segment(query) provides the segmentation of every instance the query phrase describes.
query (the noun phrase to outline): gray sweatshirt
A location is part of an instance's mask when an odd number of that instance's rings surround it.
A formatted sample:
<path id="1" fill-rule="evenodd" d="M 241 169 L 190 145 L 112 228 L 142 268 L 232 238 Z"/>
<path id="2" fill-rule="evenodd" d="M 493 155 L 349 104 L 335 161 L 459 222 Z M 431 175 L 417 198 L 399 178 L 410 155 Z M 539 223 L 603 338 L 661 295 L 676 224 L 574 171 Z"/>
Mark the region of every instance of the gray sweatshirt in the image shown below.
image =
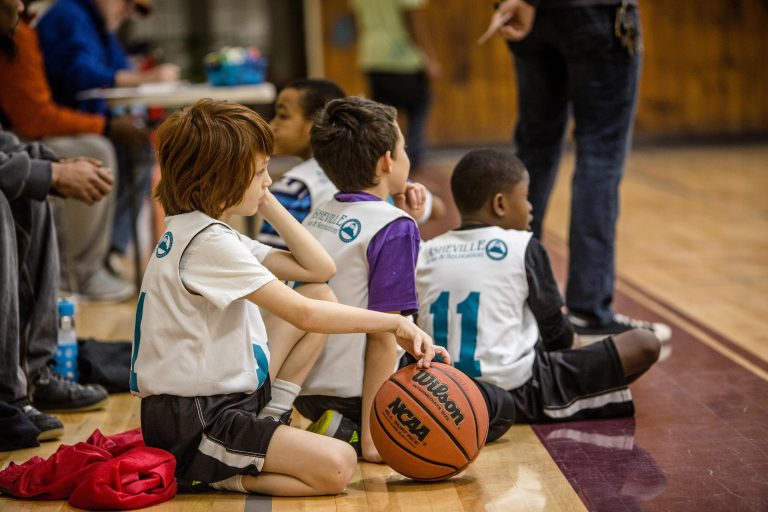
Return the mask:
<path id="1" fill-rule="evenodd" d="M 22 144 L 14 134 L 3 130 L 0 125 L 0 191 L 10 200 L 21 198 L 44 200 L 50 191 L 52 175 L 51 170 L 51 162 L 59 159 L 51 149 L 40 143 Z"/>

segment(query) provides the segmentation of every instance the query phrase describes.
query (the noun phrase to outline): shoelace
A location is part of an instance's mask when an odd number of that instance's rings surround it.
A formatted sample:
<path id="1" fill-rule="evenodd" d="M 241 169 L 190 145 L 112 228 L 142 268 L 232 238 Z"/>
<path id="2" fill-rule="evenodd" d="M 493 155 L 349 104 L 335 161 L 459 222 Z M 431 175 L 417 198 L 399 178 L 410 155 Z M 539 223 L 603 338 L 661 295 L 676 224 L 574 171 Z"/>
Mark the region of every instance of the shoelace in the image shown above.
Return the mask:
<path id="1" fill-rule="evenodd" d="M 630 326 L 634 328 L 640 328 L 653 330 L 653 325 L 649 322 L 641 320 L 634 319 L 622 314 L 616 313 L 614 316 L 614 320 L 618 323 Z"/>
<path id="2" fill-rule="evenodd" d="M 28 402 L 22 402 L 24 403 L 18 404 L 26 416 L 30 417 L 42 415 L 42 412 L 37 409 Z"/>

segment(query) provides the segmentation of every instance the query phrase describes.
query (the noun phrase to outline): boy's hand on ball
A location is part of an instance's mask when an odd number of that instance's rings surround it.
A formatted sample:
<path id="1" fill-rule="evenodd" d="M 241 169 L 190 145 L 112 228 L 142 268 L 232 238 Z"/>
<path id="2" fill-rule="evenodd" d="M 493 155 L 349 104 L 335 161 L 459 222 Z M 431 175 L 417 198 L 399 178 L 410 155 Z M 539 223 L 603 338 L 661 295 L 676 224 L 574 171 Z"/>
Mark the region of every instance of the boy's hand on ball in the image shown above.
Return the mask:
<path id="1" fill-rule="evenodd" d="M 435 356 L 441 357 L 444 363 L 450 364 L 450 357 L 446 349 L 435 345 L 431 337 L 417 326 L 410 320 L 403 317 L 394 334 L 395 334 L 398 344 L 416 358 L 418 367 L 423 368 L 428 368 Z"/>

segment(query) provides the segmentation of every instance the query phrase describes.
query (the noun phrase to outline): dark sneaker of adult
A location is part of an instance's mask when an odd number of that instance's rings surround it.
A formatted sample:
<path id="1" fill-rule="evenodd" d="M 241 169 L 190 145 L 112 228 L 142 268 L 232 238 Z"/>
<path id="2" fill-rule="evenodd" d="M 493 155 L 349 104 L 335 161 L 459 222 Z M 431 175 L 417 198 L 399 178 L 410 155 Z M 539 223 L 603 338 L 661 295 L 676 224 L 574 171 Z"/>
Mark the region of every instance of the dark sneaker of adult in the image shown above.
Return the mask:
<path id="1" fill-rule="evenodd" d="M 666 343 L 671 337 L 671 328 L 665 324 L 634 319 L 622 314 L 615 314 L 609 323 L 605 324 L 599 324 L 591 321 L 578 315 L 572 313 L 568 315 L 570 321 L 581 340 L 587 343 L 634 329 L 645 329 L 651 331 L 662 344 Z"/>
<path id="2" fill-rule="evenodd" d="M 59 375 L 49 367 L 45 367 L 35 383 L 33 389 L 32 401 L 35 407 L 43 410 L 54 411 L 65 411 L 69 412 L 94 410 L 103 407 L 108 397 L 106 389 L 99 385 L 88 384 L 84 385 L 71 381 Z"/>
<path id="3" fill-rule="evenodd" d="M 44 413 L 34 407 L 26 400 L 20 400 L 13 403 L 12 405 L 20 409 L 27 418 L 40 432 L 37 437 L 37 441 L 44 441 L 57 439 L 63 435 L 63 423 L 55 416 Z"/>

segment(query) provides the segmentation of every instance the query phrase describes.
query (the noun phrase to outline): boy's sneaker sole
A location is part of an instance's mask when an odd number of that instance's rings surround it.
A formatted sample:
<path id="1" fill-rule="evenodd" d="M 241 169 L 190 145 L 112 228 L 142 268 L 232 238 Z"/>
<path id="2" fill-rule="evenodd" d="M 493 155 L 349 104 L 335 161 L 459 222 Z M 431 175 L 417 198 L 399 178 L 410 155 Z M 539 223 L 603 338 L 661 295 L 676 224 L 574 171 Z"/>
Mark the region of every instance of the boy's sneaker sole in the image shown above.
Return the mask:
<path id="1" fill-rule="evenodd" d="M 331 437 L 335 437 L 336 432 L 337 432 L 343 417 L 341 414 L 336 411 L 331 410 L 327 410 L 314 422 L 309 425 L 306 430 L 314 433 Z"/>

